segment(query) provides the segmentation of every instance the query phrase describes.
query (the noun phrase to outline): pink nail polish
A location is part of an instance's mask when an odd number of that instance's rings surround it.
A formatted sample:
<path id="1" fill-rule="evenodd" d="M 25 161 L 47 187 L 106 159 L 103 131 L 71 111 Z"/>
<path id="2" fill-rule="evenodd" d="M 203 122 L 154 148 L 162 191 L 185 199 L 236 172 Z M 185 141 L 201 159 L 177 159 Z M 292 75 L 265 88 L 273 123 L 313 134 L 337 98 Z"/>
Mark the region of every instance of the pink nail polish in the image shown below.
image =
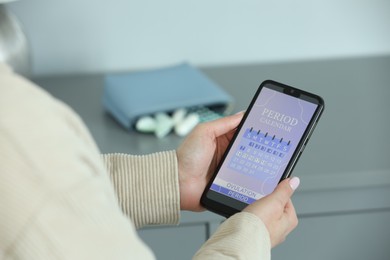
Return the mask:
<path id="1" fill-rule="evenodd" d="M 290 179 L 289 183 L 292 189 L 295 190 L 297 189 L 300 183 L 300 179 L 297 177 L 292 177 L 294 178 Z"/>

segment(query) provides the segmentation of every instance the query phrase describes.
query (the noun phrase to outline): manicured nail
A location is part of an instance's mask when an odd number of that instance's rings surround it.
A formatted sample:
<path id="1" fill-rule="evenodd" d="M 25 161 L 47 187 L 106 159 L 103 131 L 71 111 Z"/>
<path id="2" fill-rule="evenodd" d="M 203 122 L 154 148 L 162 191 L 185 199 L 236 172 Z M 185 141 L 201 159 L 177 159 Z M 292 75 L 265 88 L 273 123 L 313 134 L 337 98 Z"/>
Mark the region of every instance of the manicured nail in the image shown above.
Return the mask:
<path id="1" fill-rule="evenodd" d="M 300 183 L 300 179 L 298 177 L 294 177 L 290 179 L 289 183 L 292 189 L 295 190 L 297 189 Z"/>

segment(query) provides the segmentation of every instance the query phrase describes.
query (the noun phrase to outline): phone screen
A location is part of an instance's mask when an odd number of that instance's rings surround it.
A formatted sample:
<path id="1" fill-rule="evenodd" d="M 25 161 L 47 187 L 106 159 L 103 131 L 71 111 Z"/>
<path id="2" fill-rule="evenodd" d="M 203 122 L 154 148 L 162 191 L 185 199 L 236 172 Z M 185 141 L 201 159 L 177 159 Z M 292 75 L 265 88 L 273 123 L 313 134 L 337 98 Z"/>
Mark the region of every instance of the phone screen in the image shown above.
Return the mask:
<path id="1" fill-rule="evenodd" d="M 251 108 L 240 128 L 230 149 L 219 169 L 218 173 L 214 179 L 209 189 L 210 190 L 244 203 L 249 204 L 267 195 L 273 191 L 283 176 L 283 175 L 300 143 L 305 132 L 312 123 L 311 123 L 319 105 L 317 100 L 308 96 L 295 96 L 290 94 L 286 94 L 283 89 L 279 89 L 271 84 L 265 84 L 256 98 L 252 101 Z"/>

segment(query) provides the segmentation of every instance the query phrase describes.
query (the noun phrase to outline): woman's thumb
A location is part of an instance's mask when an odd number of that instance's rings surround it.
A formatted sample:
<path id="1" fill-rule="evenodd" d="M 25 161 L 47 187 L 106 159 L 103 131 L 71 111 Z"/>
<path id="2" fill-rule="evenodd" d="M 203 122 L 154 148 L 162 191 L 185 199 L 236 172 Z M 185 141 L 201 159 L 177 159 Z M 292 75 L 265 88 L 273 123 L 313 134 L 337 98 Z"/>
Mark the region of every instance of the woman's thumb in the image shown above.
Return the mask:
<path id="1" fill-rule="evenodd" d="M 284 204 L 286 204 L 289 200 L 294 192 L 298 187 L 300 183 L 300 179 L 297 177 L 292 177 L 294 178 L 289 178 L 284 180 L 277 186 L 275 190 L 271 195 L 277 197 L 279 201 L 280 201 Z"/>

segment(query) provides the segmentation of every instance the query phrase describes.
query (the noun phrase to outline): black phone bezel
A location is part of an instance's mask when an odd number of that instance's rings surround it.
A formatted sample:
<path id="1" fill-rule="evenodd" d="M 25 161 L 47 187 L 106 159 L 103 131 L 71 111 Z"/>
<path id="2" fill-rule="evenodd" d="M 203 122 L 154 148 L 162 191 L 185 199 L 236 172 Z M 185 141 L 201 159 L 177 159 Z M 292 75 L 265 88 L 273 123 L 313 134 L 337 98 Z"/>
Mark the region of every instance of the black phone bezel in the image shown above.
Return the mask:
<path id="1" fill-rule="evenodd" d="M 242 120 L 238 126 L 234 135 L 228 146 L 217 167 L 215 172 L 206 187 L 201 197 L 200 203 L 208 210 L 223 216 L 228 217 L 244 209 L 248 204 L 211 190 L 209 190 L 220 169 L 238 135 L 256 100 L 264 87 L 266 87 L 288 95 L 296 97 L 318 105 L 316 110 L 312 117 L 308 126 L 302 136 L 279 182 L 289 177 L 305 147 L 318 121 L 321 116 L 325 106 L 324 101 L 321 97 L 312 93 L 284 84 L 271 80 L 266 80 L 260 84 L 245 113 Z"/>

